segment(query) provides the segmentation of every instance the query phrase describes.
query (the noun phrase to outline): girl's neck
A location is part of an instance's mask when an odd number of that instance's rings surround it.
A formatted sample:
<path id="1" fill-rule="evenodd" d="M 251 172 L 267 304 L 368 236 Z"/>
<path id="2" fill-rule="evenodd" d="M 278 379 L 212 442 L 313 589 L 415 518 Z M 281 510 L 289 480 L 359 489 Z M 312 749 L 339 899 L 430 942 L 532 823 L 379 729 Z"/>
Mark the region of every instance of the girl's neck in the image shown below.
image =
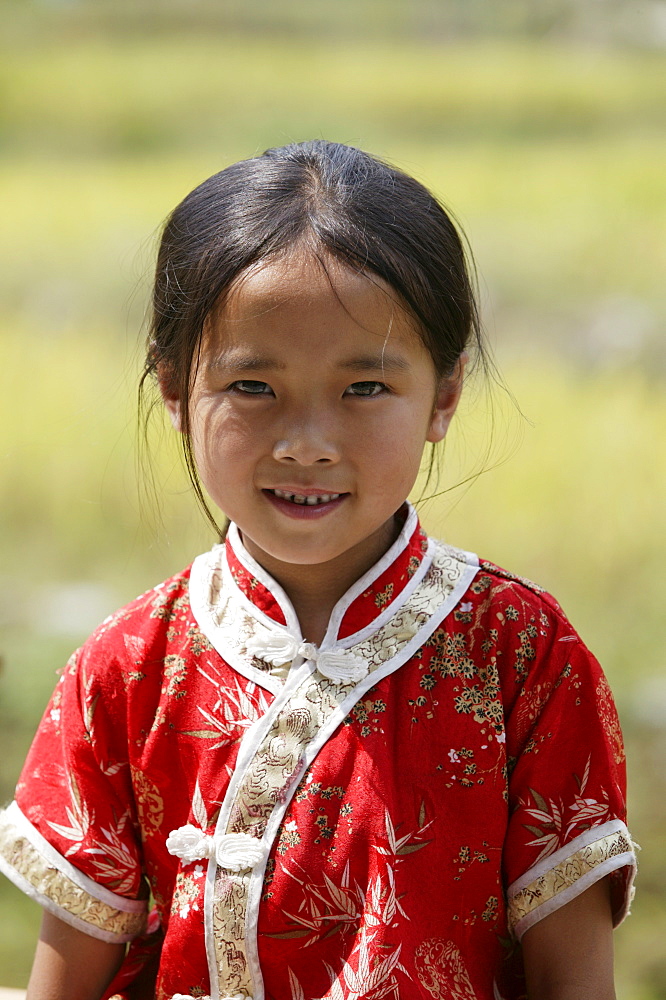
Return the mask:
<path id="1" fill-rule="evenodd" d="M 246 536 L 242 539 L 247 550 L 271 575 L 284 589 L 294 608 L 304 639 L 319 645 L 325 635 L 333 608 L 350 587 L 375 564 L 397 538 L 402 527 L 401 519 L 394 516 L 367 540 L 326 563 L 314 564 L 294 564 L 281 561 L 255 546 L 251 539 Z"/>

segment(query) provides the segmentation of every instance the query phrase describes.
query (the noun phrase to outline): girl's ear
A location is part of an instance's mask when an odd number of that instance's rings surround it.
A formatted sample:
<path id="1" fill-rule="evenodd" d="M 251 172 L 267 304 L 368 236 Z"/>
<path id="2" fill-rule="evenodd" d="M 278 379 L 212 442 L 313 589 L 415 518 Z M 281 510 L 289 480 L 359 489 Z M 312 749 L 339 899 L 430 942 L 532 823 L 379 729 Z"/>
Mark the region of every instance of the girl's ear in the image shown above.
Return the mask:
<path id="1" fill-rule="evenodd" d="M 463 352 L 458 359 L 454 370 L 450 377 L 441 379 L 437 391 L 431 420 L 426 437 L 427 442 L 437 443 L 445 437 L 459 401 L 463 386 L 463 376 L 469 357 L 467 352 Z"/>
<path id="2" fill-rule="evenodd" d="M 182 431 L 181 406 L 180 397 L 176 394 L 172 378 L 169 372 L 163 367 L 159 367 L 157 371 L 157 376 L 160 392 L 174 429 L 178 431 Z"/>

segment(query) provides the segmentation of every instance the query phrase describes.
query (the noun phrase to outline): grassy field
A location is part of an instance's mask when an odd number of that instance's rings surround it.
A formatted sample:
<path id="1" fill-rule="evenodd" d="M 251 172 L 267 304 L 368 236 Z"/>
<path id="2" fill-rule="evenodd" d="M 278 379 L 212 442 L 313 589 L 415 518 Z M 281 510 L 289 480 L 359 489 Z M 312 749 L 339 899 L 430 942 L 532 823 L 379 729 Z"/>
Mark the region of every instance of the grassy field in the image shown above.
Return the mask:
<path id="1" fill-rule="evenodd" d="M 0 53 L 0 187 L 3 192 L 0 251 L 0 456 L 2 624 L 0 691 L 0 791 L 7 799 L 54 677 L 70 650 L 109 611 L 186 563 L 212 540 L 188 495 L 172 439 L 158 417 L 151 435 L 157 506 L 139 484 L 134 390 L 155 233 L 166 212 L 198 181 L 236 158 L 285 141 L 318 135 L 358 143 L 416 173 L 454 207 L 466 227 L 478 261 L 487 327 L 517 407 L 500 387 L 490 393 L 473 377 L 445 450 L 437 497 L 421 503 L 430 530 L 539 581 L 553 591 L 604 664 L 618 699 L 629 748 L 632 829 L 644 852 L 634 915 L 617 934 L 619 991 L 624 1000 L 660 1000 L 666 993 L 666 787 L 666 686 L 663 655 L 666 454 L 664 240 L 666 217 L 664 58 L 658 54 L 510 43 L 448 46 L 313 44 L 204 37 L 107 40 L 84 32 L 72 38 L 29 39 Z M 25 984 L 38 913 L 15 889 L 0 885 L 0 964 L 4 986 Z M 484 469 L 471 484 L 454 487 Z"/>

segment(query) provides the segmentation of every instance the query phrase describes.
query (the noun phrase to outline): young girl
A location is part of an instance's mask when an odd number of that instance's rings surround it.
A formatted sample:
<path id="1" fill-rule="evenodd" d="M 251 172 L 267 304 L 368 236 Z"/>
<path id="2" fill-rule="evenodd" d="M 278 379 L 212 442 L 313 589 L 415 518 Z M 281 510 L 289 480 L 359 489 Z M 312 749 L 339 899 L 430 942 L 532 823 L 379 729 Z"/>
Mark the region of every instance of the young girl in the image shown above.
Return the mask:
<path id="1" fill-rule="evenodd" d="M 164 230 L 157 267 L 152 328 L 144 379 L 154 376 L 184 449 L 200 502 L 206 493 L 231 522 L 225 541 L 103 623 L 65 667 L 0 830 L 1 863 L 8 876 L 46 908 L 28 994 L 29 1000 L 123 998 L 265 1000 L 516 1000 L 608 1000 L 613 997 L 611 928 L 627 911 L 635 860 L 624 820 L 624 758 L 620 730 L 606 679 L 554 600 L 538 587 L 468 553 L 427 538 L 407 501 L 427 443 L 443 440 L 459 399 L 469 349 L 478 345 L 477 315 L 459 235 L 445 212 L 419 183 L 354 148 L 310 141 L 233 165 L 203 183 L 176 208 Z"/>

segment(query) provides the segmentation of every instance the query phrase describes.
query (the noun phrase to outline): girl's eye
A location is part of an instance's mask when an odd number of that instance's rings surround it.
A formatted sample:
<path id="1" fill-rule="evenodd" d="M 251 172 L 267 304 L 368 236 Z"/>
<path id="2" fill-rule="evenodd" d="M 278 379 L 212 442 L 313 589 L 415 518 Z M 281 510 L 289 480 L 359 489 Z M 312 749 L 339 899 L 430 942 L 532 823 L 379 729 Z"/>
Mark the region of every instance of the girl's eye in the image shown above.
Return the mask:
<path id="1" fill-rule="evenodd" d="M 387 386 L 383 383 L 376 381 L 361 381 L 350 384 L 345 393 L 349 395 L 368 397 L 378 396 L 387 390 Z"/>
<path id="2" fill-rule="evenodd" d="M 270 386 L 265 382 L 253 380 L 237 380 L 228 388 L 242 394 L 251 395 L 263 395 L 272 393 Z"/>

